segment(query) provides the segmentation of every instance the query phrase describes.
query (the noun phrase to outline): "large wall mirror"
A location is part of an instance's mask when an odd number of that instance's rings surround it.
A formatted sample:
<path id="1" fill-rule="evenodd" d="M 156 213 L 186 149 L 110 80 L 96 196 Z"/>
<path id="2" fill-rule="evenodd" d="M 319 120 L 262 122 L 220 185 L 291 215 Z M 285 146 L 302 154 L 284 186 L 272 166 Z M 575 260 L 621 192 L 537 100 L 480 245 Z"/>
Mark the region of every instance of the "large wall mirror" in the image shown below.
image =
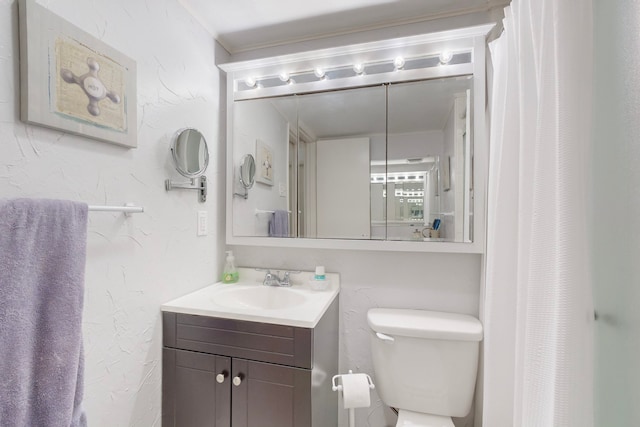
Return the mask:
<path id="1" fill-rule="evenodd" d="M 429 35 L 222 65 L 228 76 L 228 134 L 227 243 L 275 246 L 410 250 L 441 250 L 453 252 L 482 252 L 484 244 L 485 193 L 487 170 L 487 147 L 485 131 L 485 37 L 490 28 L 486 26 Z M 255 183 L 248 198 L 232 196 L 241 192 L 239 174 L 241 161 L 247 154 L 255 157 Z M 366 66 L 351 65 L 356 57 L 368 61 Z M 324 71 L 313 65 L 320 60 L 330 71 Z M 398 51 L 410 59 L 398 61 Z M 444 56 L 445 48 L 455 51 Z M 286 67 L 291 73 L 281 72 Z"/>
<path id="2" fill-rule="evenodd" d="M 286 211 L 289 223 L 287 236 L 304 238 L 472 242 L 473 190 L 471 176 L 473 149 L 469 108 L 471 101 L 472 78 L 467 76 L 402 83 L 396 83 L 310 94 L 238 101 L 234 103 L 234 126 L 233 157 L 237 164 L 246 153 L 257 152 L 257 181 L 250 200 L 234 200 L 233 217 L 243 219 L 232 223 L 234 236 L 269 236 L 269 225 L 274 211 Z M 268 172 L 273 179 L 259 179 Z M 266 160 L 272 171 L 263 168 Z"/>

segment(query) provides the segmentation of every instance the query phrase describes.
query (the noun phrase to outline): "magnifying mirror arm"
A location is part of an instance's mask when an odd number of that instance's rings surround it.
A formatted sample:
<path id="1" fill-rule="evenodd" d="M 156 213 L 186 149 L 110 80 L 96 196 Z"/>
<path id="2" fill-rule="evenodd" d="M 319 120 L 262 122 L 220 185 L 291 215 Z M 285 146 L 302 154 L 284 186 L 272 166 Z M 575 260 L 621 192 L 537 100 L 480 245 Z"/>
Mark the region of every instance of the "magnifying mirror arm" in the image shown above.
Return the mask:
<path id="1" fill-rule="evenodd" d="M 207 181 L 206 176 L 202 176 L 198 178 L 192 178 L 191 183 L 182 183 L 174 182 L 169 179 L 165 179 L 165 187 L 166 191 L 170 191 L 176 189 L 196 190 L 199 191 L 199 202 L 203 203 L 206 202 L 207 192 Z"/>

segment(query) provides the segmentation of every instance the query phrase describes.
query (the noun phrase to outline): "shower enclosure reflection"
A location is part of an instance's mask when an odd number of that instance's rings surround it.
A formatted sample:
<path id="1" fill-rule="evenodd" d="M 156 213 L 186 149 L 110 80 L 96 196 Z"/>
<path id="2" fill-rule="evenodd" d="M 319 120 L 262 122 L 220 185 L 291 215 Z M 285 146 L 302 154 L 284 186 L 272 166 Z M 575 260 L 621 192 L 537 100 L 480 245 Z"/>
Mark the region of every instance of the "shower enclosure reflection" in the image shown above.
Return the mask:
<path id="1" fill-rule="evenodd" d="M 386 168 L 387 172 L 372 172 L 371 176 L 372 220 L 371 225 L 373 234 L 377 236 L 384 236 L 388 240 L 422 240 L 430 237 L 430 230 L 433 224 L 433 220 L 439 216 L 438 169 L 438 156 L 432 157 L 416 158 L 397 160 L 381 165 L 372 164 L 372 171 Z"/>

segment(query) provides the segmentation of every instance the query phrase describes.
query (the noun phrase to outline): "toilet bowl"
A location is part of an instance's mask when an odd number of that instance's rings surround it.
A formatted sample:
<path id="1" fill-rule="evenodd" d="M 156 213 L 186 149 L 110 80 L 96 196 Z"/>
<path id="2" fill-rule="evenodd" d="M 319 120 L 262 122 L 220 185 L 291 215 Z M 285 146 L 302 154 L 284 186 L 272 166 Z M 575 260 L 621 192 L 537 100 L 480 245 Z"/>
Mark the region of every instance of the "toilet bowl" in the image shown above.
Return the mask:
<path id="1" fill-rule="evenodd" d="M 399 415 L 396 427 L 454 427 L 451 417 L 464 417 L 469 413 L 472 403 L 477 373 L 479 346 L 482 336 L 482 325 L 476 318 L 466 315 L 418 310 L 374 308 L 367 313 L 367 320 L 371 330 L 371 346 L 376 388 L 383 402 L 387 405 L 398 409 Z"/>
<path id="2" fill-rule="evenodd" d="M 399 410 L 397 424 L 396 422 L 396 427 L 455 427 L 451 417 L 428 414 L 404 410 Z"/>

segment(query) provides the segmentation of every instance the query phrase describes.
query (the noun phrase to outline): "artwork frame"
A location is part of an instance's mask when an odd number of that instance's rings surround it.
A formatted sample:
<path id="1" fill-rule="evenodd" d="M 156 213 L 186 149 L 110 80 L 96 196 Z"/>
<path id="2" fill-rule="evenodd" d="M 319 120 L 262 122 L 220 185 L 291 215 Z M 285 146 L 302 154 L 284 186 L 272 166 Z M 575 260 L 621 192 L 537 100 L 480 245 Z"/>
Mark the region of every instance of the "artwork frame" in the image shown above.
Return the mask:
<path id="1" fill-rule="evenodd" d="M 130 148 L 137 148 L 137 108 L 136 65 L 135 61 L 39 5 L 35 0 L 19 0 L 20 64 L 21 120 L 28 123 L 47 127 Z"/>
<path id="2" fill-rule="evenodd" d="M 262 140 L 258 139 L 256 141 L 256 162 L 257 166 L 256 181 L 270 186 L 274 186 L 273 175 L 274 165 L 273 152 L 272 148 Z"/>

